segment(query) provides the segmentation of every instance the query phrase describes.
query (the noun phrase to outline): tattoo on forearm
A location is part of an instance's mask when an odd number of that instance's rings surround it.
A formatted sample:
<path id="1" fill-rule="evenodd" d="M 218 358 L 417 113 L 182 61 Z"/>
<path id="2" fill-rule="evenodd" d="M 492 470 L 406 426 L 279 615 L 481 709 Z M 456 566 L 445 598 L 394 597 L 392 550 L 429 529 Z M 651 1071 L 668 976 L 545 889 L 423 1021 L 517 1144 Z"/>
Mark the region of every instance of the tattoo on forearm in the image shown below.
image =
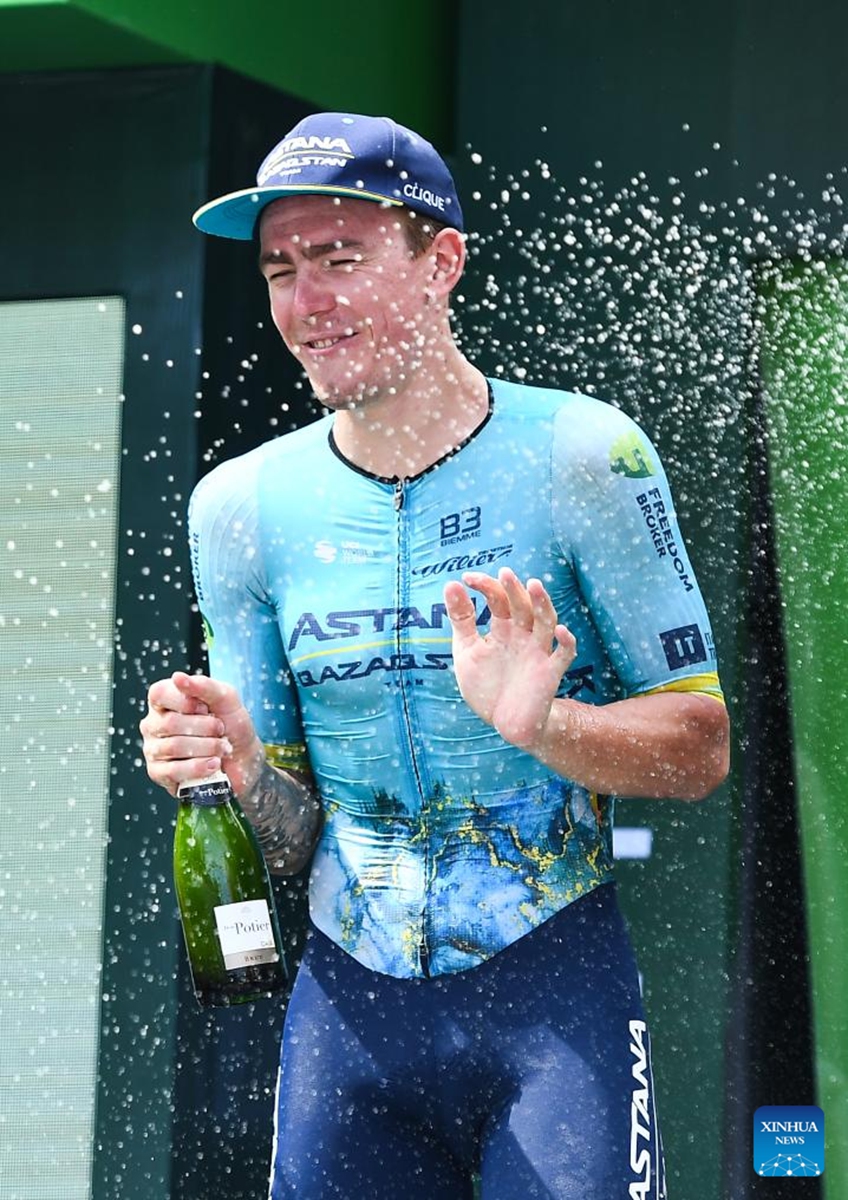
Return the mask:
<path id="1" fill-rule="evenodd" d="M 305 865 L 314 848 L 320 831 L 322 814 L 320 801 L 313 787 L 292 773 L 279 771 L 266 762 L 253 785 L 239 797 L 239 804 L 254 828 L 269 869 L 282 874 L 293 874 Z"/>

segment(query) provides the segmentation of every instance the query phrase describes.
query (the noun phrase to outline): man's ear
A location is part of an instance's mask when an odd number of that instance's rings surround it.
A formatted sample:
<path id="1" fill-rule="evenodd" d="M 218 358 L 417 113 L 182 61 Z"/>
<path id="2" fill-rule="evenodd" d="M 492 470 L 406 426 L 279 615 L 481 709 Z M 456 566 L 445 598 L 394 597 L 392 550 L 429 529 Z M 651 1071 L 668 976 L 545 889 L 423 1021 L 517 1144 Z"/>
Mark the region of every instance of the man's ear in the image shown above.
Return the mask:
<path id="1" fill-rule="evenodd" d="M 456 229 L 448 227 L 439 231 L 427 253 L 427 258 L 432 270 L 428 282 L 427 293 L 432 299 L 449 295 L 458 282 L 463 272 L 466 260 L 465 237 Z"/>

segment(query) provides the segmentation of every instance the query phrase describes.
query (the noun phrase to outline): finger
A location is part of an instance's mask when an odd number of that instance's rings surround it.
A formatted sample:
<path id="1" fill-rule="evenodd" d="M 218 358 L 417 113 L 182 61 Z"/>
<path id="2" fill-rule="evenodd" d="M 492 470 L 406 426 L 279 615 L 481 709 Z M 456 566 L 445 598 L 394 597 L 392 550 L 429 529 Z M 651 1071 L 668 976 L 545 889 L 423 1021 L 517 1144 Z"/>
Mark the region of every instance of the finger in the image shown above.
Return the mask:
<path id="1" fill-rule="evenodd" d="M 147 698 L 150 709 L 157 712 L 174 711 L 186 713 L 204 714 L 208 712 L 208 706 L 201 700 L 177 686 L 173 676 L 166 679 L 158 680 L 149 687 Z"/>
<path id="2" fill-rule="evenodd" d="M 148 774 L 152 782 L 164 788 L 174 797 L 180 784 L 202 779 L 213 773 L 222 769 L 222 760 L 218 755 L 207 758 L 193 758 L 163 762 L 148 762 Z"/>
<path id="3" fill-rule="evenodd" d="M 166 738 L 176 736 L 186 736 L 204 738 L 220 738 L 226 733 L 226 726 L 221 719 L 213 714 L 188 714 L 172 710 L 153 709 L 140 723 L 140 730 L 145 738 Z"/>
<path id="4" fill-rule="evenodd" d="M 443 592 L 446 611 L 452 626 L 455 648 L 463 648 L 474 643 L 479 637 L 476 621 L 476 613 L 473 602 L 462 584 L 457 581 L 452 581 L 445 585 Z"/>
<path id="5" fill-rule="evenodd" d="M 156 763 L 169 763 L 193 759 L 210 758 L 223 759 L 233 749 L 226 738 L 205 738 L 176 736 L 163 738 L 151 738 L 144 742 L 144 754 L 148 765 Z"/>
<path id="6" fill-rule="evenodd" d="M 555 631 L 556 644 L 552 653 L 552 657 L 563 673 L 569 668 L 576 658 L 577 646 L 576 638 L 566 626 L 558 624 Z"/>
<path id="7" fill-rule="evenodd" d="M 535 615 L 533 602 L 528 592 L 515 573 L 509 568 L 501 568 L 498 574 L 498 578 L 505 591 L 510 607 L 510 616 L 514 623 L 529 632 L 533 629 Z"/>
<path id="8" fill-rule="evenodd" d="M 527 594 L 532 608 L 534 632 L 540 645 L 544 647 L 549 647 L 558 623 L 558 615 L 550 596 L 539 578 L 530 578 L 527 582 Z"/>
<path id="9" fill-rule="evenodd" d="M 465 584 L 472 589 L 481 593 L 485 599 L 493 619 L 500 620 L 509 620 L 511 615 L 509 600 L 503 586 L 499 580 L 480 572 L 465 572 L 462 577 Z"/>
<path id="10" fill-rule="evenodd" d="M 577 641 L 575 636 L 568 627 L 563 624 L 557 624 L 555 631 L 555 636 L 559 645 L 560 646 L 570 652 L 576 652 L 577 646 Z"/>

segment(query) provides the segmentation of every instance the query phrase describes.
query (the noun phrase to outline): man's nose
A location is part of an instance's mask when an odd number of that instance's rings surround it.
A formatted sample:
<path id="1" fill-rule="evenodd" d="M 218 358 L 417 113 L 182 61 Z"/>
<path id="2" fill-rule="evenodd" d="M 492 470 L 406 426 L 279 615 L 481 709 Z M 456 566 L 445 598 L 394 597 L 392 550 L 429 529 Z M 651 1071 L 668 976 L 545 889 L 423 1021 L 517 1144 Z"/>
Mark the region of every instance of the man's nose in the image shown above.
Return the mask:
<path id="1" fill-rule="evenodd" d="M 296 315 L 301 318 L 309 318 L 329 312 L 337 304 L 329 273 L 318 264 L 303 264 L 302 268 L 298 270 L 295 285 L 293 302 Z"/>

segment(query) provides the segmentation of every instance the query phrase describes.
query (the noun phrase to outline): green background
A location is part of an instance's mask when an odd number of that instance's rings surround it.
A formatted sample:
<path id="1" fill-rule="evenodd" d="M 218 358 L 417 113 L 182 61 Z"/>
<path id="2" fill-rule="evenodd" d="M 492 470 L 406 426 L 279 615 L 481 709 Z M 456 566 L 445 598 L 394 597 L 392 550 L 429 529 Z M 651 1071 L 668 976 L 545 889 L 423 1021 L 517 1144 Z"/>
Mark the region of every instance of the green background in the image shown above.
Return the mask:
<path id="1" fill-rule="evenodd" d="M 0 0 L 0 71 L 157 65 L 175 63 L 214 63 L 284 90 L 321 108 L 371 112 L 384 111 L 441 143 L 451 134 L 454 36 L 450 31 L 455 6 L 444 0 L 428 0 L 407 13 L 380 0 L 360 0 L 355 4 L 326 0 L 318 10 L 309 5 L 265 0 L 242 0 L 236 7 L 228 0 L 68 0 L 64 2 Z"/>
<path id="2" fill-rule="evenodd" d="M 825 270 L 814 270 L 802 260 L 769 265 L 763 277 L 764 325 L 763 362 L 780 581 L 785 610 L 794 738 L 810 931 L 819 1099 L 828 1131 L 826 1175 L 835 1197 L 848 1175 L 848 1047 L 848 956 L 846 949 L 848 810 L 845 803 L 845 760 L 848 749 L 848 648 L 844 619 L 848 580 L 845 523 L 848 503 L 848 268 L 842 260 L 828 263 Z"/>

